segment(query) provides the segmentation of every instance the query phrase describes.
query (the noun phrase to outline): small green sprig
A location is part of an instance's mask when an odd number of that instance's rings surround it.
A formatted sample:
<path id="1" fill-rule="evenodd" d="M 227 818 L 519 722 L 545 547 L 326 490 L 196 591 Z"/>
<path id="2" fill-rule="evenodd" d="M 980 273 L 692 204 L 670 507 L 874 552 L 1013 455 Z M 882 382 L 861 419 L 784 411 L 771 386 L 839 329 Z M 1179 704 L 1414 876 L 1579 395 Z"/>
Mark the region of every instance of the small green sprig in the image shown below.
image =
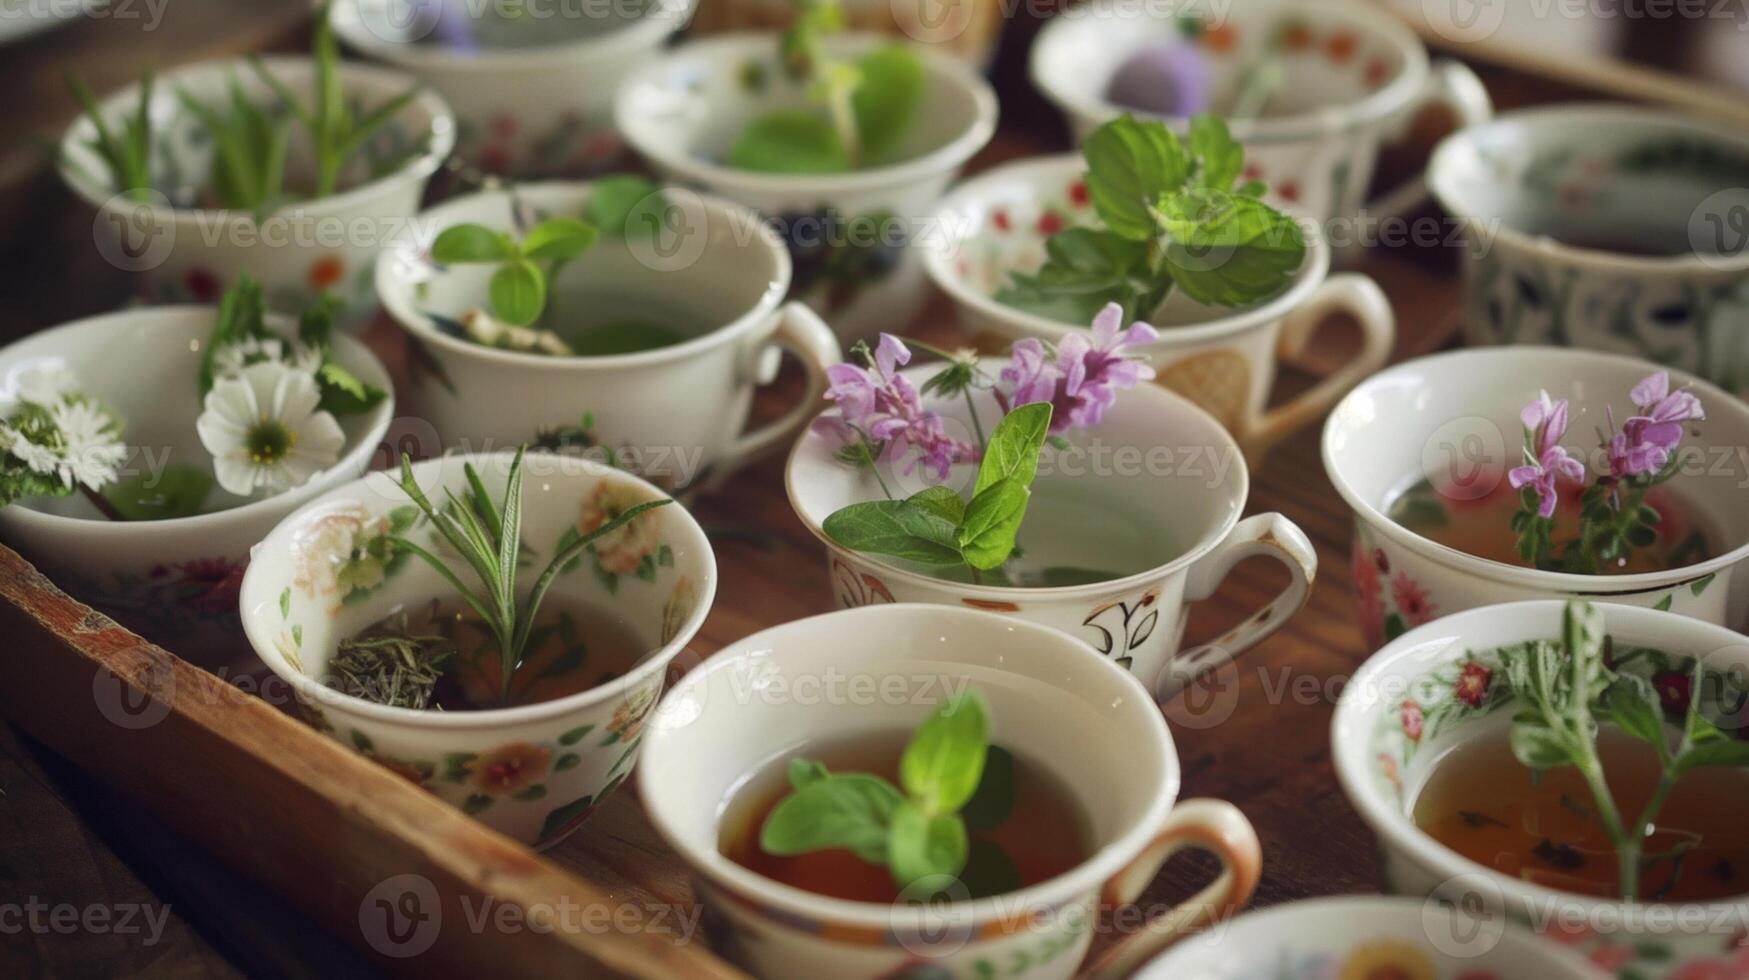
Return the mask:
<path id="1" fill-rule="evenodd" d="M 152 126 L 150 112 L 154 81 L 152 73 L 148 72 L 142 77 L 139 99 L 133 116 L 126 120 L 122 133 L 115 133 L 105 121 L 95 97 L 86 83 L 78 75 L 69 74 L 66 79 L 69 88 L 94 127 L 97 136 L 90 144 L 108 167 L 115 191 L 142 202 L 150 200 L 151 184 L 150 162 Z"/>
<path id="2" fill-rule="evenodd" d="M 825 39 L 843 30 L 843 14 L 838 0 L 796 0 L 796 16 L 780 39 L 780 57 L 786 76 L 806 84 L 812 108 L 775 109 L 750 121 L 729 151 L 728 164 L 743 170 L 778 173 L 838 173 L 889 159 L 895 154 L 923 99 L 924 80 L 921 60 L 901 44 L 888 44 L 850 61 L 834 59 L 825 51 Z"/>
<path id="3" fill-rule="evenodd" d="M 914 732 L 899 762 L 899 787 L 870 773 L 831 773 L 818 760 L 794 759 L 788 770 L 792 791 L 771 810 L 760 830 L 759 846 L 770 855 L 789 856 L 830 849 L 847 849 L 868 863 L 886 866 L 900 891 L 916 887 L 932 895 L 943 891 L 965 871 L 970 850 L 967 825 L 987 830 L 1007 819 L 1013 804 L 1012 769 L 1005 754 L 988 743 L 988 708 L 975 688 L 947 700 Z M 991 774 L 1003 774 L 1004 786 L 986 778 L 987 764 L 1000 758 L 1006 764 L 988 767 Z"/>
<path id="4" fill-rule="evenodd" d="M 416 96 L 416 88 L 402 93 L 363 113 L 348 103 L 340 79 L 340 53 L 331 22 L 332 0 L 323 0 L 316 13 L 311 55 L 315 70 L 311 104 L 305 105 L 254 56 L 249 60 L 254 71 L 305 129 L 316 164 L 314 197 L 333 195 L 347 163 L 376 131 L 393 119 Z"/>
<path id="5" fill-rule="evenodd" d="M 969 501 L 946 486 L 932 486 L 905 498 L 857 503 L 833 512 L 822 524 L 827 535 L 844 547 L 936 566 L 969 566 L 975 579 L 1002 566 L 1014 554 L 1017 534 L 1025 516 L 1042 446 L 1049 432 L 1052 405 L 1040 402 L 1019 406 L 1007 413 L 989 436 Z"/>
<path id="6" fill-rule="evenodd" d="M 1195 116 L 1183 141 L 1160 121 L 1141 121 L 1126 115 L 1102 125 L 1083 143 L 1086 188 L 1103 227 L 1070 227 L 1047 239 L 1045 264 L 1034 274 L 1010 273 L 1010 282 L 996 293 L 998 301 L 1066 322 L 1087 323 L 1107 302 L 1121 305 L 1125 321 L 1150 317 L 1175 288 L 1202 304 L 1235 307 L 1270 297 L 1284 288 L 1303 262 L 1307 245 L 1298 221 L 1259 200 L 1265 186 L 1255 181 L 1237 185 L 1244 163 L 1243 151 L 1220 118 L 1210 115 Z"/>
<path id="7" fill-rule="evenodd" d="M 328 297 L 315 302 L 300 315 L 297 341 L 321 356 L 314 375 L 321 395 L 319 408 L 337 416 L 359 414 L 371 410 L 388 397 L 385 390 L 365 383 L 339 362 L 334 355 L 334 304 Z M 218 353 L 227 346 L 250 340 L 284 340 L 266 325 L 265 297 L 259 283 L 244 272 L 222 298 L 213 330 L 205 344 L 197 374 L 197 384 L 202 395 L 211 390 L 215 379 L 215 364 Z"/>
<path id="8" fill-rule="evenodd" d="M 620 528 L 646 512 L 674 502 L 670 497 L 633 505 L 596 529 L 569 539 L 534 582 L 525 599 L 518 601 L 517 571 L 521 563 L 522 473 L 524 450 L 519 448 L 512 462 L 501 503 L 494 505 L 481 477 L 471 463 L 464 466 L 470 500 L 466 503 L 446 487 L 444 507 L 435 506 L 414 479 L 410 457 L 402 455 L 400 486 L 440 537 L 457 553 L 481 583 L 477 590 L 469 589 L 448 563 L 403 534 L 394 537 L 394 546 L 420 558 L 438 572 L 457 594 L 482 620 L 501 654 L 501 700 L 511 702 L 512 683 L 528 644 L 540 606 L 553 582 L 597 539 Z"/>
<path id="9" fill-rule="evenodd" d="M 1620 896 L 1631 901 L 1639 898 L 1644 843 L 1677 780 L 1698 767 L 1749 767 L 1749 743 L 1732 739 L 1699 713 L 1699 696 L 1704 687 L 1704 668 L 1697 657 L 1683 722 L 1674 736 L 1666 729 L 1659 695 L 1644 678 L 1609 668 L 1602 612 L 1590 604 L 1575 600 L 1565 606 L 1561 641 L 1534 641 L 1501 651 L 1512 692 L 1521 703 L 1510 734 L 1512 752 L 1523 765 L 1538 771 L 1568 766 L 1576 768 L 1592 793 L 1596 818 L 1611 841 L 1617 854 Z M 1623 815 L 1610 791 L 1596 742 L 1600 719 L 1655 748 L 1660 764 L 1660 778 L 1653 793 L 1638 815 Z"/>

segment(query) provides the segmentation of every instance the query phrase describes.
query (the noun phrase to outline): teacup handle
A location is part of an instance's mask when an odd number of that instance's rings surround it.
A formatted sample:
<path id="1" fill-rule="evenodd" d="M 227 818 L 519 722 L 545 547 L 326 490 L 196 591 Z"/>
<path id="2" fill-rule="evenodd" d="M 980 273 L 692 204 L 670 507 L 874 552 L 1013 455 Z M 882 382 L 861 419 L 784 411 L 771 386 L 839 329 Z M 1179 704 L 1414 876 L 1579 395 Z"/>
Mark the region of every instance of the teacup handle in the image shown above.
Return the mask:
<path id="1" fill-rule="evenodd" d="M 1443 59 L 1433 63 L 1425 89 L 1417 102 L 1415 111 L 1429 104 L 1442 104 L 1451 110 L 1457 121 L 1457 131 L 1489 121 L 1493 117 L 1494 107 L 1485 85 L 1472 69 L 1459 61 Z M 1427 188 L 1424 177 L 1418 175 L 1374 199 L 1366 205 L 1365 211 L 1374 220 L 1401 216 L 1421 205 L 1427 197 Z"/>
<path id="2" fill-rule="evenodd" d="M 1322 415 L 1359 382 L 1381 368 L 1389 358 L 1395 339 L 1394 311 L 1384 291 L 1370 278 L 1360 273 L 1340 273 L 1329 277 L 1302 306 L 1285 316 L 1277 347 L 1277 358 L 1298 357 L 1332 313 L 1347 313 L 1356 319 L 1362 330 L 1362 346 L 1354 359 L 1290 401 L 1265 413 L 1243 441 L 1247 455 L 1253 458 Z"/>
<path id="3" fill-rule="evenodd" d="M 1266 513 L 1241 520 L 1217 546 L 1190 567 L 1184 593 L 1187 603 L 1208 599 L 1240 561 L 1259 555 L 1275 558 L 1287 568 L 1291 578 L 1282 592 L 1259 613 L 1251 616 L 1215 641 L 1176 654 L 1155 678 L 1154 694 L 1161 703 L 1171 698 L 1198 674 L 1233 659 L 1277 631 L 1306 604 L 1318 565 L 1315 550 L 1301 528 L 1280 514 Z"/>
<path id="4" fill-rule="evenodd" d="M 759 363 L 773 344 L 795 355 L 806 371 L 806 391 L 798 403 L 777 420 L 759 428 L 742 434 L 724 451 L 716 471 L 706 485 L 709 490 L 734 472 L 773 450 L 788 444 L 819 410 L 819 403 L 828 386 L 827 368 L 842 361 L 842 352 L 837 338 L 829 326 L 812 310 L 801 302 L 791 301 L 773 313 L 774 324 L 770 331 L 747 348 L 744 370 L 760 384 L 770 380 L 758 377 Z"/>
<path id="5" fill-rule="evenodd" d="M 1261 845 L 1254 829 L 1238 808 L 1222 800 L 1193 799 L 1180 802 L 1169 814 L 1157 835 L 1134 859 L 1107 881 L 1101 892 L 1102 907 L 1112 909 L 1135 902 L 1163 864 L 1176 853 L 1188 847 L 1198 847 L 1213 853 L 1223 865 L 1221 875 L 1198 893 L 1105 950 L 1077 976 L 1094 980 L 1115 980 L 1126 977 L 1171 943 L 1210 923 L 1235 914 L 1248 903 L 1258 883 L 1262 864 Z"/>

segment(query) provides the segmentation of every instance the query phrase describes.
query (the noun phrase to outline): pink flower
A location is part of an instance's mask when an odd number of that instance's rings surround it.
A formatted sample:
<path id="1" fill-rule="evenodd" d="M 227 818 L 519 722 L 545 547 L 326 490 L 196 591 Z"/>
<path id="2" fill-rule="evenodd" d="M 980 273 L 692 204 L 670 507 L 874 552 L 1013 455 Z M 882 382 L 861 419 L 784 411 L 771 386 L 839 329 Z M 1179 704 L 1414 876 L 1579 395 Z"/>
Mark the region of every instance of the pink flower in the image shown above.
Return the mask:
<path id="1" fill-rule="evenodd" d="M 979 451 L 968 443 L 947 436 L 942 416 L 923 407 L 916 387 L 897 370 L 911 360 L 911 353 L 897 337 L 882 333 L 868 368 L 844 363 L 829 367 L 827 397 L 837 403 L 839 414 L 816 421 L 815 430 L 849 444 L 865 435 L 880 450 L 882 461 L 897 462 L 913 449 L 921 455 L 907 466 L 906 473 L 921 464 L 935 471 L 937 478 L 945 480 L 953 463 L 977 460 Z"/>
<path id="2" fill-rule="evenodd" d="M 1153 341 L 1159 334 L 1143 321 L 1122 329 L 1122 307 L 1111 302 L 1092 320 L 1091 338 L 1078 332 L 1066 336 L 1058 346 L 1054 363 L 1048 360 L 1046 348 L 1036 340 L 1022 340 L 1011 349 L 1011 365 L 1002 372 L 1001 378 L 1015 387 L 1012 404 L 1017 405 L 1049 401 L 1053 406 L 1051 432 L 1059 433 L 1073 427 L 1089 428 L 1098 425 L 1116 400 L 1117 393 L 1154 377 L 1153 369 L 1131 355 L 1127 348 Z"/>
<path id="3" fill-rule="evenodd" d="M 1668 462 L 1670 453 L 1682 440 L 1684 422 L 1704 419 L 1704 410 L 1697 396 L 1686 390 L 1670 391 L 1668 372 L 1658 372 L 1644 379 L 1631 390 L 1630 397 L 1643 414 L 1629 418 L 1609 442 L 1608 453 L 1612 474 L 1617 477 L 1628 477 L 1660 472 Z"/>
<path id="4" fill-rule="evenodd" d="M 1473 708 L 1481 706 L 1488 692 L 1492 673 L 1490 668 L 1476 661 L 1469 661 L 1464 664 L 1454 685 L 1453 693 L 1457 700 Z"/>
<path id="5" fill-rule="evenodd" d="M 1568 401 L 1554 400 L 1543 390 L 1537 399 L 1523 409 L 1520 416 L 1527 433 L 1526 464 L 1512 469 L 1508 474 L 1509 484 L 1516 489 L 1531 485 L 1539 497 L 1538 515 L 1546 519 L 1553 514 L 1558 498 L 1556 487 L 1558 478 L 1565 478 L 1571 481 L 1582 481 L 1585 474 L 1583 463 L 1569 454 L 1566 449 L 1558 444 L 1568 425 Z"/>
<path id="6" fill-rule="evenodd" d="M 1413 700 L 1405 700 L 1400 704 L 1399 715 L 1400 724 L 1405 736 L 1411 741 L 1419 741 L 1424 731 L 1424 712 L 1419 703 Z"/>

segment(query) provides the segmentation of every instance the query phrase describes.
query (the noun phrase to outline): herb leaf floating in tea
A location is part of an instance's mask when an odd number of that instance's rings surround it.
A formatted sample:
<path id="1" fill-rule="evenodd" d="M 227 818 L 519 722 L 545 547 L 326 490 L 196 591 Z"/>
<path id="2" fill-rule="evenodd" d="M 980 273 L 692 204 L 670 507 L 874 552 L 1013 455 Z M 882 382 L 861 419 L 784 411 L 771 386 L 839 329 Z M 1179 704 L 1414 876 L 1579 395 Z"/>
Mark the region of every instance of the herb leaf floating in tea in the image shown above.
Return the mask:
<path id="1" fill-rule="evenodd" d="M 1616 852 L 1621 897 L 1639 900 L 1641 872 L 1650 861 L 1666 855 L 1645 855 L 1642 848 L 1678 779 L 1698 767 L 1749 767 L 1749 743 L 1731 738 L 1700 713 L 1700 696 L 1706 680 L 1701 660 L 1696 659 L 1680 730 L 1672 734 L 1665 725 L 1663 703 L 1648 681 L 1638 675 L 1614 671 L 1607 664 L 1608 639 L 1604 634 L 1602 613 L 1588 603 L 1573 600 L 1565 606 L 1561 642 L 1534 641 L 1501 650 L 1511 690 L 1520 704 L 1510 735 L 1511 750 L 1521 763 L 1535 771 L 1574 766 L 1592 792 L 1594 817 L 1610 839 Z M 1607 721 L 1654 748 L 1661 768 L 1657 785 L 1639 814 L 1622 814 L 1610 790 L 1596 744 L 1599 721 Z"/>
<path id="2" fill-rule="evenodd" d="M 1638 414 L 1629 416 L 1617 432 L 1612 411 L 1602 447 L 1610 468 L 1587 487 L 1584 461 L 1559 443 L 1568 428 L 1568 401 L 1554 399 L 1545 391 L 1523 409 L 1524 445 L 1522 464 L 1508 472 L 1509 485 L 1520 490 L 1520 507 L 1511 519 L 1520 558 L 1537 569 L 1590 575 L 1625 567 L 1636 549 L 1656 544 L 1663 515 L 1646 498 L 1649 490 L 1672 479 L 1679 471 L 1679 448 L 1688 424 L 1704 420 L 1704 409 L 1698 397 L 1686 389 L 1671 390 L 1668 372 L 1660 371 L 1640 381 L 1629 394 Z M 1567 492 L 1580 484 L 1580 522 L 1576 533 L 1557 541 L 1556 505 L 1564 486 Z"/>
<path id="3" fill-rule="evenodd" d="M 520 666 L 541 604 L 556 577 L 597 539 L 639 518 L 647 511 L 674 502 L 669 498 L 647 501 L 626 509 L 594 530 L 567 539 L 532 585 L 525 598 L 518 602 L 517 571 L 521 563 L 522 479 L 523 449 L 518 450 L 511 464 L 502 502 L 493 506 L 482 479 L 471 463 L 464 465 L 471 501 L 465 502 L 446 488 L 444 506 L 438 508 L 425 494 L 413 476 L 411 460 L 403 453 L 400 486 L 438 534 L 478 578 L 479 589 L 470 589 L 446 561 L 402 534 L 394 537 L 394 546 L 422 559 L 442 576 L 461 600 L 479 616 L 493 638 L 501 657 L 501 700 L 508 705 L 516 672 Z"/>
<path id="4" fill-rule="evenodd" d="M 826 52 L 824 39 L 843 30 L 843 16 L 838 0 L 796 0 L 795 20 L 779 39 L 784 75 L 806 84 L 811 107 L 774 109 L 752 120 L 736 139 L 727 156 L 729 166 L 756 172 L 804 174 L 841 172 L 887 161 L 896 154 L 920 107 L 925 88 L 922 62 L 902 44 L 889 44 L 848 62 L 834 59 Z"/>
<path id="5" fill-rule="evenodd" d="M 1108 302 L 1120 305 L 1124 320 L 1153 315 L 1175 287 L 1200 303 L 1234 308 L 1268 298 L 1284 288 L 1303 262 L 1306 246 L 1298 221 L 1259 200 L 1265 187 L 1254 181 L 1235 186 L 1243 168 L 1243 151 L 1217 116 L 1196 116 L 1184 141 L 1162 123 L 1124 116 L 1102 125 L 1083 143 L 1086 188 L 1103 227 L 1068 227 L 1047 239 L 1045 263 L 1035 274 L 1011 273 L 1010 282 L 996 293 L 998 301 L 1056 319 L 1083 323 Z"/>
<path id="6" fill-rule="evenodd" d="M 771 810 L 760 830 L 759 846 L 770 855 L 789 856 L 827 849 L 846 848 L 868 863 L 887 865 L 899 890 L 920 886 L 930 894 L 941 892 L 966 869 L 969 851 L 967 824 L 974 799 L 984 800 L 978 817 L 981 830 L 1006 820 L 1013 801 L 1013 786 L 985 789 L 986 761 L 1002 751 L 988 745 L 988 712 L 982 696 L 973 689 L 944 702 L 914 733 L 899 762 L 900 787 L 869 773 L 831 773 L 817 761 L 796 758 L 788 767 L 792 792 Z M 1012 760 L 1003 753 L 1002 778 L 1012 780 Z"/>

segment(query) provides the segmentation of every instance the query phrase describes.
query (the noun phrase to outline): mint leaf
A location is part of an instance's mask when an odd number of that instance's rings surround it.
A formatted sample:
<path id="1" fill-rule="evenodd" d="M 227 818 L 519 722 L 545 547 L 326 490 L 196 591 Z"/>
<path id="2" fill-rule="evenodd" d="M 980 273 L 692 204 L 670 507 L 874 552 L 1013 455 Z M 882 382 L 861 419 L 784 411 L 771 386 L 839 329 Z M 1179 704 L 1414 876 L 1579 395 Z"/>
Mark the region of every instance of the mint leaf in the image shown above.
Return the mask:
<path id="1" fill-rule="evenodd" d="M 851 505 L 833 513 L 823 523 L 823 529 L 832 540 L 854 550 L 890 556 L 927 564 L 960 564 L 961 558 L 955 540 L 957 527 L 930 507 L 905 501 L 884 500 Z"/>
<path id="2" fill-rule="evenodd" d="M 787 856 L 825 849 L 843 848 L 872 863 L 886 863 L 890 822 L 904 801 L 898 791 L 881 778 L 861 773 L 835 774 L 810 782 L 783 799 L 768 815 L 760 831 L 760 847 L 769 854 Z"/>
<path id="3" fill-rule="evenodd" d="M 898 151 L 923 99 L 925 84 L 922 62 L 909 50 L 900 44 L 891 44 L 869 53 L 855 61 L 862 80 L 850 99 L 861 147 L 863 165 L 876 164 L 891 159 Z"/>
<path id="4" fill-rule="evenodd" d="M 447 265 L 504 261 L 515 257 L 520 251 L 513 239 L 505 233 L 477 224 L 463 224 L 450 227 L 441 232 L 432 243 L 431 256 L 434 261 Z"/>
<path id="5" fill-rule="evenodd" d="M 103 495 L 122 517 L 130 521 L 162 520 L 192 516 L 200 513 L 215 481 L 210 469 L 180 464 L 172 464 L 158 474 L 142 473 L 121 481 L 105 491 Z"/>
<path id="6" fill-rule="evenodd" d="M 1023 487 L 1029 486 L 1035 477 L 1041 448 L 1048 433 L 1053 410 L 1049 403 L 1042 402 L 1018 406 L 1004 416 L 992 433 L 980 465 L 973 493 L 975 497 L 989 487 L 1005 479 L 1014 480 Z"/>
<path id="7" fill-rule="evenodd" d="M 959 811 L 968 829 L 974 831 L 991 831 L 1005 822 L 1013 811 L 1016 795 L 1014 772 L 1014 757 L 1009 751 L 999 746 L 992 745 L 987 748 L 981 776 L 975 793 Z"/>
<path id="8" fill-rule="evenodd" d="M 1190 153 L 1197 160 L 1197 169 L 1194 179 L 1196 184 L 1203 188 L 1225 192 L 1230 190 L 1243 169 L 1244 155 L 1242 146 L 1231 138 L 1227 125 L 1220 117 L 1203 113 L 1193 118 L 1190 123 L 1187 142 Z"/>
<path id="9" fill-rule="evenodd" d="M 826 767 L 818 761 L 800 758 L 796 758 L 791 761 L 788 771 L 788 775 L 792 788 L 799 789 L 805 786 L 828 778 L 830 774 Z"/>
<path id="10" fill-rule="evenodd" d="M 1303 234 L 1297 222 L 1256 199 L 1208 190 L 1194 190 L 1166 196 L 1154 211 L 1170 241 L 1165 252 L 1165 269 L 1176 285 L 1200 303 L 1225 306 L 1240 306 L 1274 295 L 1286 287 L 1302 263 L 1306 248 Z"/>
<path id="11" fill-rule="evenodd" d="M 728 155 L 727 164 L 738 169 L 769 173 L 810 174 L 843 172 L 850 169 L 849 155 L 837 133 L 829 122 L 813 111 L 802 109 L 786 109 L 773 111 L 752 121 L 740 134 Z"/>
<path id="12" fill-rule="evenodd" d="M 1023 521 L 1030 494 L 1028 487 L 1013 478 L 1001 479 L 976 495 L 968 506 L 965 517 L 958 530 L 957 543 L 964 562 L 981 571 L 998 568 L 1012 555 L 1018 530 Z"/>
<path id="13" fill-rule="evenodd" d="M 972 797 L 980 782 L 987 750 L 987 718 L 983 697 L 975 691 L 968 691 L 943 703 L 914 733 L 900 761 L 900 783 L 907 795 L 929 815 L 946 814 L 956 812 Z"/>
<path id="14" fill-rule="evenodd" d="M 627 238 L 658 231 L 660 211 L 666 203 L 657 184 L 642 177 L 634 175 L 611 175 L 595 180 L 591 186 L 591 194 L 584 210 L 584 219 L 608 237 Z M 657 224 L 647 223 L 651 215 L 657 218 Z"/>
<path id="15" fill-rule="evenodd" d="M 1127 115 L 1105 123 L 1089 135 L 1082 148 L 1088 167 L 1085 182 L 1096 211 L 1108 229 L 1123 238 L 1145 242 L 1155 237 L 1157 230 L 1148 206 L 1163 195 L 1178 190 L 1186 181 L 1191 164 L 1176 136 L 1161 123 L 1144 124 Z"/>
<path id="16" fill-rule="evenodd" d="M 499 318 L 515 326 L 526 326 L 538 318 L 545 304 L 545 281 L 538 268 L 528 259 L 516 259 L 501 266 L 493 275 L 489 283 L 489 297 L 492 307 Z"/>
<path id="17" fill-rule="evenodd" d="M 963 518 L 965 510 L 965 502 L 957 492 L 945 486 L 932 486 L 916 493 L 907 498 L 907 502 L 927 509 L 957 526 Z"/>
<path id="18" fill-rule="evenodd" d="M 523 255 L 530 259 L 545 260 L 568 260 L 577 258 L 593 246 L 598 236 L 597 230 L 584 222 L 570 218 L 552 218 L 535 225 L 524 236 L 520 247 Z"/>
<path id="19" fill-rule="evenodd" d="M 931 815 L 915 804 L 906 801 L 894 812 L 887 844 L 888 861 L 895 883 L 902 889 L 935 878 L 942 878 L 944 886 L 964 868 L 968 852 L 968 841 L 963 821 L 952 813 Z"/>

